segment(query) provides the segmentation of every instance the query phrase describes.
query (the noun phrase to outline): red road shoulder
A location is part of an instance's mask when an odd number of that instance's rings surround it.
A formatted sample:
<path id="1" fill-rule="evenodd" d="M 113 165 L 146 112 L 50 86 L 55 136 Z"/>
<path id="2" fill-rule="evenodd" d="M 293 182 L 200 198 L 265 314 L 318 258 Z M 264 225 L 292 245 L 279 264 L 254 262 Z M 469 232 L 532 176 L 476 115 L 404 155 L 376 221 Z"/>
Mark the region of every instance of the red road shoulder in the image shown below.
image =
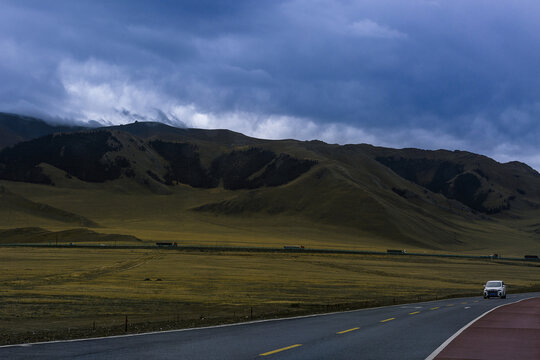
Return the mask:
<path id="1" fill-rule="evenodd" d="M 449 343 L 434 359 L 439 360 L 480 359 L 488 359 L 492 360 L 501 359 L 529 359 L 540 360 L 540 298 L 532 298 L 515 303 L 499 307 L 483 316 L 468 327 Z"/>

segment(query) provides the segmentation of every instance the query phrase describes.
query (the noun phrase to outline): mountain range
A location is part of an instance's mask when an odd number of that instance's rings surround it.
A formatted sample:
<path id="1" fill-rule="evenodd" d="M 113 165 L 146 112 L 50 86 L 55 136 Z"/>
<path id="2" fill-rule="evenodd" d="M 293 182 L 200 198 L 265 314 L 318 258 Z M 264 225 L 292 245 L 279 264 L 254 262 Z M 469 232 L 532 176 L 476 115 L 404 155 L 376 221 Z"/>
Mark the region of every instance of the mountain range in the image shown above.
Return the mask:
<path id="1" fill-rule="evenodd" d="M 522 162 L 500 163 L 485 156 L 463 151 L 382 148 L 366 144 L 336 145 L 319 141 L 261 140 L 228 130 L 210 130 L 179 128 L 152 122 L 137 122 L 125 125 L 94 128 L 55 126 L 36 118 L 0 113 L 0 213 L 9 214 L 0 224 L 2 229 L 13 229 L 18 224 L 58 231 L 73 228 L 74 221 L 83 227 L 98 227 L 105 233 L 123 233 L 148 241 L 186 239 L 193 242 L 265 245 L 300 242 L 313 246 L 366 248 L 407 247 L 422 251 L 540 253 L 540 174 Z M 97 211 L 100 206 L 108 210 Z"/>

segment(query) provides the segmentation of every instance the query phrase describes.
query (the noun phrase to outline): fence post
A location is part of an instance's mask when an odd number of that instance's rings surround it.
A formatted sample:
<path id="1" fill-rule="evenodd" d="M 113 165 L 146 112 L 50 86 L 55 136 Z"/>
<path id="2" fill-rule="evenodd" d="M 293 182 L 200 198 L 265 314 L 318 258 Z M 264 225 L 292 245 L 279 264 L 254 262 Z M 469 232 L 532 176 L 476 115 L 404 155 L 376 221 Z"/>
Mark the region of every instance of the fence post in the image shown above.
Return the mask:
<path id="1" fill-rule="evenodd" d="M 250 319 L 253 320 L 253 307 L 250 307 Z"/>
<path id="2" fill-rule="evenodd" d="M 128 328 L 128 317 L 129 316 L 125 315 L 125 332 L 127 332 Z"/>

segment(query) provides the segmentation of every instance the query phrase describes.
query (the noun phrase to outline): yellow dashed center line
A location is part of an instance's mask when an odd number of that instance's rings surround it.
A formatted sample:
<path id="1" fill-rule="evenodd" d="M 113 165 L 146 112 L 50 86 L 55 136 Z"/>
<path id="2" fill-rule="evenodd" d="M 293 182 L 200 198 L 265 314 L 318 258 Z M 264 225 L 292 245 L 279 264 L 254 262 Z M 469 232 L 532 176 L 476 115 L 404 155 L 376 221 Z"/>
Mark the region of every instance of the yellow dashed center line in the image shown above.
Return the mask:
<path id="1" fill-rule="evenodd" d="M 264 353 L 258 354 L 261 356 L 266 356 L 270 355 L 283 351 L 298 347 L 302 346 L 302 344 L 296 344 L 290 346 L 278 349 Z"/>
<path id="2" fill-rule="evenodd" d="M 290 346 L 263 353 L 260 354 L 260 356 L 266 356 L 274 354 L 283 351 L 291 349 L 302 346 L 302 344 L 296 344 Z M 338 334 L 344 334 L 350 332 L 355 331 L 359 329 L 359 327 L 349 329 L 345 330 L 335 333 Z M 394 318 L 389 318 L 387 319 L 381 320 L 382 323 L 387 322 L 394 320 L 396 319 Z M 419 312 L 421 311 L 417 311 L 409 313 L 409 315 L 413 315 L 421 313 Z M 432 307 L 434 308 L 430 308 L 430 310 L 435 310 L 441 308 L 439 307 Z M 454 304 L 447 304 L 446 306 L 451 307 L 449 306 L 454 306 Z M 463 302 L 460 304 L 467 304 L 467 302 Z M 477 302 L 479 301 L 475 301 L 473 302 Z"/>
<path id="3" fill-rule="evenodd" d="M 356 328 L 353 328 L 346 330 L 338 332 L 336 333 L 338 334 L 342 334 L 357 330 L 360 328 L 358 327 L 354 327 Z"/>
<path id="4" fill-rule="evenodd" d="M 302 346 L 302 344 L 296 344 L 294 345 L 293 345 L 278 349 L 263 353 L 259 354 L 261 356 L 266 356 L 270 355 L 287 350 Z M 345 330 L 335 333 L 338 334 L 343 334 L 361 329 L 358 327 L 357 327 Z M 389 318 L 387 319 L 381 320 L 382 323 L 387 322 L 388 322 L 396 319 L 394 318 Z M 419 312 L 421 311 L 417 311 L 409 313 L 409 315 L 413 315 L 421 313 Z M 435 310 L 441 308 L 439 307 L 432 307 L 434 308 L 430 308 L 430 310 Z M 454 304 L 447 304 L 448 307 L 454 306 Z M 467 302 L 461 302 L 461 304 L 467 304 Z M 476 299 L 475 303 L 479 301 L 477 300 Z"/>

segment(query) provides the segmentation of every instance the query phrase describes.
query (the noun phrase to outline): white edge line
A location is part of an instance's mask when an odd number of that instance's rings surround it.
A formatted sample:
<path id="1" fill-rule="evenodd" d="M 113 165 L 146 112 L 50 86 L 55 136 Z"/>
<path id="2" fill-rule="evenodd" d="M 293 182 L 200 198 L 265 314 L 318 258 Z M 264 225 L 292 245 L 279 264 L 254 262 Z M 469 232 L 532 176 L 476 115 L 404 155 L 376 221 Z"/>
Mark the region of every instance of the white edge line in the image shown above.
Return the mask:
<path id="1" fill-rule="evenodd" d="M 63 343 L 85 341 L 99 340 L 108 339 L 139 336 L 189 331 L 202 330 L 216 328 L 229 327 L 276 321 L 290 320 L 313 317 L 323 316 L 346 313 L 363 311 L 405 305 L 407 304 L 401 304 L 399 305 L 382 306 L 378 307 L 358 309 L 325 313 L 305 315 L 300 316 L 279 318 L 258 320 L 227 324 L 199 327 L 158 331 L 131 334 L 127 334 L 99 337 L 89 338 L 73 339 L 39 342 L 4 345 L 0 345 L 0 348 L 17 347 L 29 347 L 34 345 L 38 345 L 58 343 Z"/>
<path id="2" fill-rule="evenodd" d="M 531 297 L 529 298 L 520 299 L 520 300 L 505 304 L 500 305 L 487 311 L 476 318 L 467 324 L 459 330 L 453 335 L 444 342 L 427 357 L 426 356 L 425 360 L 432 360 L 443 350 L 457 337 L 469 327 L 484 316 L 497 309 L 504 306 L 515 304 L 524 300 L 527 300 L 536 297 Z"/>
<path id="3" fill-rule="evenodd" d="M 464 297 L 462 298 L 455 298 L 432 300 L 424 302 L 381 306 L 377 307 L 358 309 L 343 311 L 339 311 L 327 313 L 314 314 L 291 317 L 258 320 L 243 322 L 210 326 L 168 330 L 162 331 L 145 332 L 143 333 L 117 335 L 100 337 L 75 339 L 60 340 L 40 342 L 3 345 L 0 345 L 0 348 L 17 347 L 27 347 L 37 345 L 86 341 L 110 339 L 158 334 L 191 331 L 226 327 L 239 326 L 260 323 L 277 321 L 290 320 L 305 318 L 324 316 L 336 314 L 340 314 L 394 307 L 400 307 L 406 305 L 419 304 L 443 301 L 453 301 L 461 299 L 469 299 L 472 297 Z"/>

